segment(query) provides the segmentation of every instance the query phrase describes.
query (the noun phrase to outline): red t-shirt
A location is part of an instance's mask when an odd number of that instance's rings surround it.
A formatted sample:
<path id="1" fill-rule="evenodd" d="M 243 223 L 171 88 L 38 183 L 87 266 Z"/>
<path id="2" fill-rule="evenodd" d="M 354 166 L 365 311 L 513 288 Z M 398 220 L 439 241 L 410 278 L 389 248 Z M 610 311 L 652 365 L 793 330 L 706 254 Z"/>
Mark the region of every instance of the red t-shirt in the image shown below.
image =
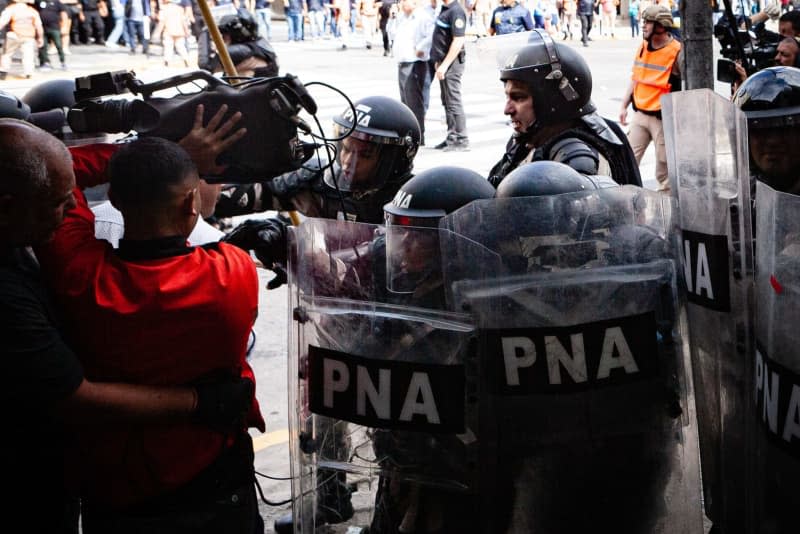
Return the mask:
<path id="1" fill-rule="evenodd" d="M 53 240 L 37 252 L 44 273 L 62 309 L 69 336 L 90 380 L 158 385 L 187 385 L 222 375 L 255 378 L 245 356 L 249 333 L 257 312 L 258 281 L 253 261 L 246 252 L 224 243 L 203 247 L 190 247 L 179 237 L 144 242 L 133 249 L 115 251 L 107 242 L 94 239 L 94 217 L 82 193 L 76 189 L 77 207 L 68 211 Z M 76 436 L 83 487 L 89 497 L 113 505 L 129 504 L 172 490 L 187 482 L 212 463 L 233 438 L 189 422 L 156 425 L 121 423 L 83 429 Z M 78 186 L 85 187 L 103 181 L 106 162 L 116 148 L 105 146 L 94 146 L 72 149 Z M 264 431 L 264 422 L 254 397 L 248 424 Z"/>

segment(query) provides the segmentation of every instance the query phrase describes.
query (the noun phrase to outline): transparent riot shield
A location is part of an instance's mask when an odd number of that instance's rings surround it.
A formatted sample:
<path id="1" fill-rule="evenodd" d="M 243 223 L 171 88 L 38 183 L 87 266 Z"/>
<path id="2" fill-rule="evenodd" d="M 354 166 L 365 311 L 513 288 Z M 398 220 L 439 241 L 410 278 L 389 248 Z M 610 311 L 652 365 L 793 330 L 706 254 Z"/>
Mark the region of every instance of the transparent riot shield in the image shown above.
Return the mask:
<path id="1" fill-rule="evenodd" d="M 477 376 L 470 354 L 474 353 L 474 329 L 467 314 L 450 312 L 442 272 L 464 272 L 453 262 L 497 263 L 497 256 L 476 245 L 454 247 L 444 244 L 458 237 L 434 228 L 413 229 L 419 241 L 443 243 L 425 264 L 439 267 L 421 275 L 399 257 L 394 246 L 408 235 L 392 235 L 393 228 L 310 218 L 292 232 L 289 267 L 289 287 L 292 315 L 289 363 L 290 395 L 290 443 L 293 483 L 293 507 L 297 532 L 356 532 L 367 527 L 370 533 L 413 531 L 471 532 L 475 524 L 464 510 L 477 510 L 479 495 L 477 468 L 479 437 L 475 392 Z M 416 287 L 407 292 L 408 284 L 388 284 L 403 275 L 414 277 Z M 456 248 L 465 255 L 444 258 L 439 250 Z"/>
<path id="2" fill-rule="evenodd" d="M 672 216 L 668 197 L 627 185 L 620 188 L 547 197 L 517 198 L 477 202 L 448 216 L 447 227 L 500 253 L 507 275 L 456 282 L 453 293 L 457 307 L 471 313 L 479 333 L 481 489 L 493 499 L 482 502 L 493 532 L 559 534 L 606 532 L 638 534 L 702 532 L 699 457 L 691 415 L 692 405 L 683 332 L 683 317 L 676 287 L 675 249 L 670 231 Z"/>
<path id="3" fill-rule="evenodd" d="M 754 495 L 756 499 L 756 532 L 768 534 L 798 531 L 797 512 L 800 508 L 800 494 L 797 490 L 797 481 L 800 477 L 800 330 L 798 326 L 800 319 L 800 197 L 777 191 L 758 181 L 756 191 L 756 353 L 754 376 L 754 397 L 757 423 L 756 460 Z"/>
<path id="4" fill-rule="evenodd" d="M 746 499 L 750 430 L 753 406 L 749 396 L 752 389 L 753 325 L 753 264 L 750 179 L 745 115 L 728 100 L 707 89 L 669 94 L 661 101 L 672 191 L 679 205 L 680 247 L 684 290 L 687 296 L 687 312 L 701 451 L 705 510 L 708 517 L 725 533 L 748 532 Z"/>

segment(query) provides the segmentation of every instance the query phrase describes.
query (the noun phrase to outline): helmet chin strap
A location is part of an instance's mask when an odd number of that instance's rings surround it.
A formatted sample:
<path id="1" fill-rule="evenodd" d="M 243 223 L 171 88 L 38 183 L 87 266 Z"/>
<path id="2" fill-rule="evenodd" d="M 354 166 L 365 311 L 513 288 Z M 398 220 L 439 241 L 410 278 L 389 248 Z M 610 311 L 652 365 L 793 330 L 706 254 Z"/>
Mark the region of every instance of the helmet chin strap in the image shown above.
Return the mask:
<path id="1" fill-rule="evenodd" d="M 570 102 L 578 99 L 580 95 L 576 91 L 571 84 L 568 78 L 564 76 L 556 49 L 555 45 L 550 35 L 545 32 L 537 32 L 541 36 L 550 62 L 551 72 L 544 78 L 547 80 L 555 80 L 558 84 L 558 89 L 566 101 Z"/>

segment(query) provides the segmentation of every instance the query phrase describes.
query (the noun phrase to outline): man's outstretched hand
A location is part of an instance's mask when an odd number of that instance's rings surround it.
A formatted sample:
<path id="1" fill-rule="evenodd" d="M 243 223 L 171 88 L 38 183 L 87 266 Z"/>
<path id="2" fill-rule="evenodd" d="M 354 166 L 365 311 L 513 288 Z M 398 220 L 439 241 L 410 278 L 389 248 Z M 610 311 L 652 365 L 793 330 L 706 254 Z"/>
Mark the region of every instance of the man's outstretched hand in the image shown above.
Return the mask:
<path id="1" fill-rule="evenodd" d="M 217 112 L 209 121 L 207 125 L 203 126 L 204 106 L 200 103 L 196 109 L 193 127 L 185 137 L 179 141 L 179 145 L 187 151 L 196 165 L 201 178 L 205 176 L 220 176 L 227 166 L 217 164 L 217 157 L 247 134 L 247 128 L 242 128 L 232 131 L 243 115 L 239 111 L 232 115 L 223 123 L 223 118 L 228 110 L 228 106 L 224 103 Z"/>

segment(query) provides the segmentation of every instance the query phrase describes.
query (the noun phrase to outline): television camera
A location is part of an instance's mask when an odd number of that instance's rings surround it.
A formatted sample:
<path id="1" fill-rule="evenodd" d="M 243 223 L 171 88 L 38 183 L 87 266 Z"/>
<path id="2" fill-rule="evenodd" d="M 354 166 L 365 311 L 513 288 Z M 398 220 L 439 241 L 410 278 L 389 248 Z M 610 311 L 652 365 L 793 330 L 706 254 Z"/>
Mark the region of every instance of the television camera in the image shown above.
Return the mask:
<path id="1" fill-rule="evenodd" d="M 219 157 L 219 163 L 228 167 L 220 177 L 203 177 L 208 181 L 231 183 L 245 183 L 268 180 L 286 172 L 297 169 L 312 156 L 317 145 L 300 141 L 297 130 L 310 134 L 310 128 L 298 115 L 303 109 L 313 116 L 317 110 L 316 104 L 302 83 L 293 75 L 265 78 L 251 78 L 232 84 L 199 69 L 151 83 L 142 83 L 133 71 L 115 71 L 77 78 L 75 82 L 75 105 L 67 112 L 67 122 L 74 133 L 126 133 L 134 130 L 139 136 L 158 136 L 177 142 L 191 130 L 197 105 L 203 104 L 205 123 L 226 103 L 231 113 L 241 111 L 243 115 L 237 126 L 247 127 L 247 134 Z M 178 94 L 167 97 L 154 97 L 153 93 L 175 88 Z M 190 93 L 182 92 L 178 87 L 193 83 L 201 89 Z M 142 98 L 103 98 L 130 92 Z"/>
<path id="2" fill-rule="evenodd" d="M 730 0 L 725 0 L 725 13 L 714 27 L 714 36 L 719 42 L 721 47 L 720 52 L 723 57 L 718 61 L 717 72 L 717 79 L 722 82 L 733 83 L 736 79 L 734 62 L 739 60 L 748 75 L 774 65 L 774 59 L 777 52 L 777 46 L 781 38 L 779 34 L 767 30 L 763 22 L 751 25 L 748 17 L 741 15 L 734 15 L 730 5 Z"/>

